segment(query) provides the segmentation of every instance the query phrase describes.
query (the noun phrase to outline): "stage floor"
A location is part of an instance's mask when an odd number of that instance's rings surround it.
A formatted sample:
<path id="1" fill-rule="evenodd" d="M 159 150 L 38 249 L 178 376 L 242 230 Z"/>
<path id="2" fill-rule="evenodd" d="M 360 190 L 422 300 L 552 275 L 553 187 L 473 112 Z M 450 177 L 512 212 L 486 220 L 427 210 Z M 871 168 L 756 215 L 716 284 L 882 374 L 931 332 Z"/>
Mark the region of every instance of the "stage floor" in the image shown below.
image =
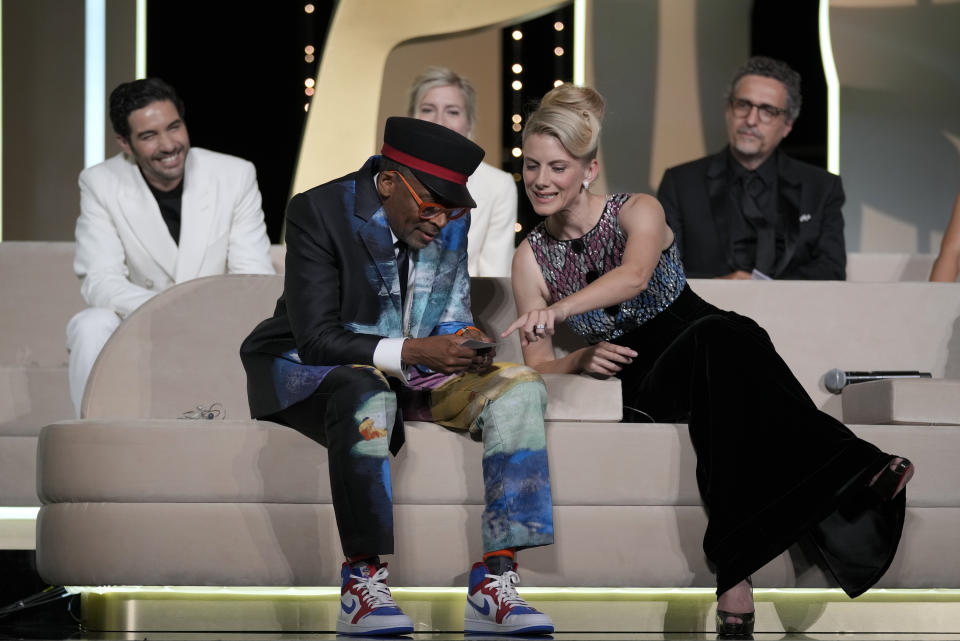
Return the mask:
<path id="1" fill-rule="evenodd" d="M 0 639 L 147 641 L 203 641 L 224 640 L 247 641 L 349 639 L 332 633 L 340 600 L 337 588 L 155 588 L 72 588 L 74 594 L 29 616 L 25 610 L 17 620 L 0 619 Z M 874 641 L 960 639 L 960 590 L 872 590 L 852 601 L 838 590 L 755 590 L 758 641 L 789 639 L 846 640 L 862 639 Z M 520 593 L 532 604 L 552 617 L 558 631 L 551 637 L 525 637 L 563 641 L 608 641 L 714 639 L 715 597 L 712 590 L 698 589 L 579 588 L 571 589 L 528 588 Z M 417 632 L 405 638 L 415 641 L 490 641 L 517 637 L 462 634 L 465 590 L 435 588 L 394 588 L 394 597 L 414 622 Z"/>

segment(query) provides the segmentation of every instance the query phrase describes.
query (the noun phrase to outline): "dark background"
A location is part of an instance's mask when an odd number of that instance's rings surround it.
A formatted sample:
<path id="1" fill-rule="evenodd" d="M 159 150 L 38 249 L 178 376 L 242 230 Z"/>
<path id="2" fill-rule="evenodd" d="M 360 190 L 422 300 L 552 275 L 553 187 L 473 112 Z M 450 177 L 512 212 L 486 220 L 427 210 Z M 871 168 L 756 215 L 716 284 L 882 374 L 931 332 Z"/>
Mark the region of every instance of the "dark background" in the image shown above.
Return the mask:
<path id="1" fill-rule="evenodd" d="M 292 181 L 306 114 L 303 106 L 311 100 L 305 93 L 304 79 L 314 78 L 335 4 L 334 0 L 313 0 L 315 11 L 306 14 L 304 0 L 203 0 L 164 0 L 147 3 L 147 75 L 160 77 L 175 87 L 186 105 L 185 117 L 192 145 L 242 157 L 255 163 L 271 242 L 279 242 L 284 211 Z M 316 51 L 313 63 L 306 62 L 305 46 L 313 45 Z"/>
<path id="2" fill-rule="evenodd" d="M 784 61 L 801 74 L 803 103 L 801 113 L 788 137 L 781 143 L 780 148 L 795 158 L 826 168 L 827 121 L 827 88 L 821 60 L 818 21 L 818 0 L 797 0 L 789 2 L 778 0 L 756 0 L 753 7 L 751 22 L 751 55 L 764 55 Z"/>

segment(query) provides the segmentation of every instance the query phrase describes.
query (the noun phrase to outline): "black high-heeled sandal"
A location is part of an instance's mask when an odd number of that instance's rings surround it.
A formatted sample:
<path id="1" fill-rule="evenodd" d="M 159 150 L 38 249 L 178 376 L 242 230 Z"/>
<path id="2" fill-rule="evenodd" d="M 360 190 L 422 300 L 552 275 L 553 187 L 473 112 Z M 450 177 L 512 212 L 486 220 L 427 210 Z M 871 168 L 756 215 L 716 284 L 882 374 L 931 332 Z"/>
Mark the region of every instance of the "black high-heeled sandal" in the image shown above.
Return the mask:
<path id="1" fill-rule="evenodd" d="M 885 463 L 883 469 L 871 483 L 869 487 L 885 501 L 895 498 L 911 479 L 916 468 L 907 458 L 894 456 Z M 890 468 L 890 463 L 897 458 L 901 459 L 894 467 Z"/>
<path id="2" fill-rule="evenodd" d="M 744 613 L 730 612 L 718 608 L 716 611 L 716 630 L 718 639 L 752 639 L 755 620 L 755 612 Z M 747 576 L 746 580 L 751 588 L 751 596 L 753 591 L 752 577 Z M 729 622 L 725 619 L 729 617 L 735 617 L 741 620 L 737 622 Z"/>

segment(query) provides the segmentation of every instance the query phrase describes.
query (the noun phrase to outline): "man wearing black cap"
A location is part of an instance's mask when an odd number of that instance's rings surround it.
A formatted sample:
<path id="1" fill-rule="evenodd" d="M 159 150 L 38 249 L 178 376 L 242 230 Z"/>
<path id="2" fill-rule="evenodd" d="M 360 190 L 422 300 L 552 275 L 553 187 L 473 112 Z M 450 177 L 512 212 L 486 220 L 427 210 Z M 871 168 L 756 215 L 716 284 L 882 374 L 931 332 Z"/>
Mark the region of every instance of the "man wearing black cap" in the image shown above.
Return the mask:
<path id="1" fill-rule="evenodd" d="M 517 594 L 514 551 L 553 542 L 552 505 L 543 426 L 546 397 L 540 376 L 528 367 L 492 362 L 494 350 L 465 347 L 466 340 L 491 341 L 472 324 L 467 257 L 468 210 L 476 205 L 466 188 L 466 180 L 483 158 L 483 150 L 454 131 L 433 123 L 409 118 L 389 118 L 381 155 L 370 158 L 359 171 L 292 197 L 287 209 L 285 288 L 272 317 L 261 323 L 241 346 L 252 416 L 288 425 L 327 447 L 334 510 L 346 560 L 341 569 L 342 589 L 337 631 L 348 634 L 405 634 L 413 631 L 412 622 L 395 604 L 386 585 L 387 568 L 378 555 L 393 553 L 393 518 L 388 456 L 403 444 L 403 419 L 423 419 L 468 432 L 482 442 L 486 506 L 482 519 L 483 558 L 470 572 L 464 627 L 469 632 L 542 633 L 554 630 L 550 618 L 527 605 Z"/>

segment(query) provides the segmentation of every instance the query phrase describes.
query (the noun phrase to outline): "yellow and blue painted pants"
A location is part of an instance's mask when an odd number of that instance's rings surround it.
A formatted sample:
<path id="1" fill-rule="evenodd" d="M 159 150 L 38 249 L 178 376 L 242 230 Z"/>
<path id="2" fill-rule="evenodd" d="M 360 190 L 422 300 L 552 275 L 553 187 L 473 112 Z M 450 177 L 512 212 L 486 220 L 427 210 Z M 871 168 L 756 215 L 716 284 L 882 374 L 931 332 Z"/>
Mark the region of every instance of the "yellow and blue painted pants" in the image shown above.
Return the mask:
<path id="1" fill-rule="evenodd" d="M 546 394 L 540 375 L 529 367 L 499 362 L 486 372 L 447 376 L 435 375 L 401 384 L 370 366 L 338 366 L 329 371 L 311 396 L 267 418 L 294 428 L 328 448 L 332 497 L 344 555 L 393 554 L 393 517 L 389 449 L 398 409 L 406 419 L 423 419 L 466 432 L 483 443 L 482 464 L 485 498 L 482 526 L 483 553 L 506 548 L 520 549 L 553 543 L 552 502 L 543 422 Z"/>

